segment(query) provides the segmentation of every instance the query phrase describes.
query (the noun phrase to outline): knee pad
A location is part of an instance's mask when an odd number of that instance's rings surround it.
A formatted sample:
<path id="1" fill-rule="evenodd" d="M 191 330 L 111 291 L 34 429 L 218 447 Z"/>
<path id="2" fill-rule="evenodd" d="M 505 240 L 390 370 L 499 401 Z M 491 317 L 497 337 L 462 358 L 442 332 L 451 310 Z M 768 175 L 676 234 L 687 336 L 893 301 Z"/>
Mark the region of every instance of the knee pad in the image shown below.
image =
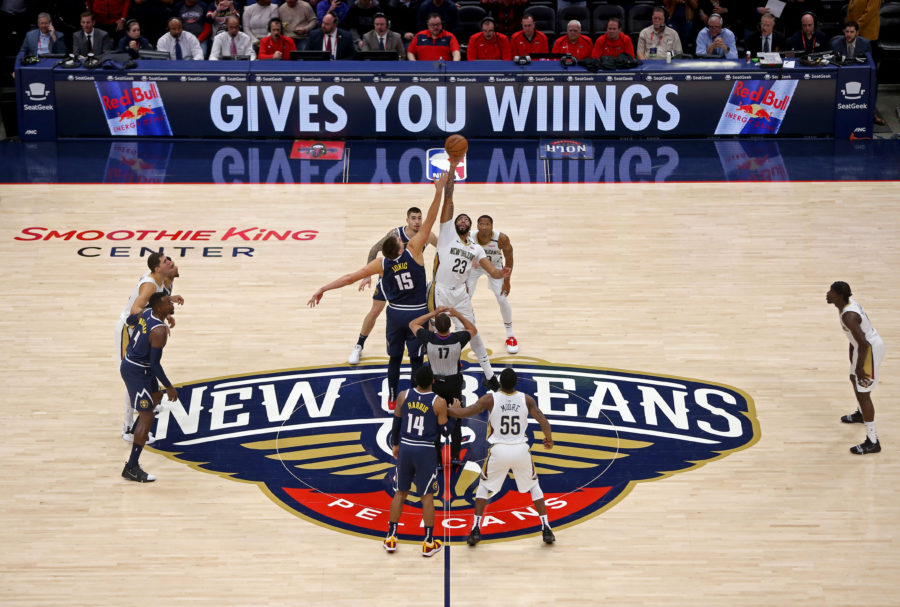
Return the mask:
<path id="1" fill-rule="evenodd" d="M 533 501 L 537 501 L 543 499 L 544 495 L 540 487 L 539 483 L 536 483 L 534 487 L 531 489 L 530 494 Z"/>

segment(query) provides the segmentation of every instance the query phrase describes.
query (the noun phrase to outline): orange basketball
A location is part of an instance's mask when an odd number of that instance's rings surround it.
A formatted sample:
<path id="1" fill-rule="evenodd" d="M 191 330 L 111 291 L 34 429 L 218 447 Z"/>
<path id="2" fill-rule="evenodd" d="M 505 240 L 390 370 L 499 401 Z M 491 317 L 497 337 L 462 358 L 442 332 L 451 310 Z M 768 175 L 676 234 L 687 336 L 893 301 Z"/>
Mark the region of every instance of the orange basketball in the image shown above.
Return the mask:
<path id="1" fill-rule="evenodd" d="M 458 134 L 455 134 L 450 136 L 446 139 L 444 148 L 448 155 L 452 157 L 463 157 L 466 153 L 468 149 L 468 143 L 465 137 Z"/>

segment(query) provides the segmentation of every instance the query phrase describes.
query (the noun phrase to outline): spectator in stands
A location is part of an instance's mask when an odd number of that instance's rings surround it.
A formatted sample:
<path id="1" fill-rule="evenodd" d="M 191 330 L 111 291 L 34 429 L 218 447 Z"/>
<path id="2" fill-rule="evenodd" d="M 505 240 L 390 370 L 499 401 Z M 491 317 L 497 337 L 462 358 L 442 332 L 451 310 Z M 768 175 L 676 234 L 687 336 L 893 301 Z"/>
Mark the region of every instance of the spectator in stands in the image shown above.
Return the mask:
<path id="1" fill-rule="evenodd" d="M 521 20 L 522 29 L 514 34 L 511 39 L 511 51 L 514 56 L 528 56 L 539 53 L 549 53 L 549 47 L 546 35 L 536 29 L 534 18 L 530 15 L 524 15 Z"/>
<path id="2" fill-rule="evenodd" d="M 724 28 L 722 18 L 717 14 L 713 14 L 708 17 L 707 26 L 699 32 L 696 42 L 696 53 L 698 56 L 717 57 L 724 57 L 730 59 L 737 59 L 737 52 L 735 36 L 728 28 Z"/>
<path id="3" fill-rule="evenodd" d="M 529 4 L 527 0 L 481 0 L 484 7 L 495 20 L 495 31 L 510 36 L 515 32 L 525 10 Z"/>
<path id="4" fill-rule="evenodd" d="M 130 17 L 138 21 L 142 24 L 142 33 L 149 40 L 156 40 L 167 32 L 167 21 L 173 16 L 173 0 L 131 0 Z"/>
<path id="5" fill-rule="evenodd" d="M 495 32 L 495 23 L 492 17 L 488 16 L 481 20 L 481 32 L 472 35 L 469 40 L 467 48 L 467 60 L 503 60 L 508 61 L 512 59 L 511 47 L 508 37 L 501 33 Z"/>
<path id="6" fill-rule="evenodd" d="M 577 20 L 571 20 L 567 25 L 567 33 L 555 41 L 552 48 L 552 53 L 570 54 L 579 60 L 583 59 L 591 55 L 593 48 L 593 43 L 589 37 L 581 34 L 581 23 Z"/>
<path id="7" fill-rule="evenodd" d="M 337 16 L 330 12 L 325 14 L 321 21 L 321 28 L 311 31 L 308 50 L 324 50 L 330 52 L 333 58 L 338 60 L 352 58 L 356 50 L 350 32 L 337 27 L 338 21 Z"/>
<path id="8" fill-rule="evenodd" d="M 121 35 L 124 31 L 131 0 L 90 0 L 87 4 L 90 11 L 94 14 L 97 27 L 105 31 L 112 36 Z"/>
<path id="9" fill-rule="evenodd" d="M 298 50 L 306 50 L 308 43 L 309 33 L 318 26 L 318 19 L 312 6 L 305 0 L 286 0 L 278 8 L 279 17 L 283 24 L 284 34 L 292 38 Z"/>
<path id="10" fill-rule="evenodd" d="M 350 31 L 358 48 L 362 46 L 362 37 L 367 33 L 373 30 L 374 24 L 374 19 L 376 14 L 381 14 L 382 10 L 378 0 L 355 0 L 350 7 L 347 17 L 344 23 L 345 29 Z"/>
<path id="11" fill-rule="evenodd" d="M 420 29 L 427 27 L 431 14 L 436 13 L 441 17 L 443 29 L 453 33 L 458 24 L 458 8 L 456 4 L 450 0 L 424 0 L 419 7 L 417 24 Z"/>
<path id="12" fill-rule="evenodd" d="M 273 5 L 271 0 L 257 0 L 256 4 L 252 4 L 245 7 L 242 19 L 243 31 L 249 35 L 253 44 L 258 46 L 260 40 L 269 34 L 268 28 L 272 18 L 278 18 L 278 10 L 277 6 Z"/>
<path id="13" fill-rule="evenodd" d="M 418 18 L 419 0 L 384 0 L 386 6 L 390 24 L 392 30 L 400 34 L 404 41 L 408 45 L 412 41 L 417 31 L 421 30 L 418 26 Z"/>
<path id="14" fill-rule="evenodd" d="M 694 24 L 698 14 L 698 0 L 664 0 L 664 8 L 669 17 L 668 20 L 668 26 L 675 30 L 679 38 L 679 44 L 683 41 L 686 46 L 693 38 Z M 640 38 L 638 44 L 638 58 L 640 58 Z M 662 57 L 666 56 L 663 52 Z"/>
<path id="15" fill-rule="evenodd" d="M 283 22 L 277 17 L 270 19 L 268 28 L 269 35 L 261 39 L 259 48 L 258 59 L 271 59 L 280 60 L 289 59 L 291 51 L 297 50 L 294 41 L 289 37 L 283 35 Z"/>
<path id="16" fill-rule="evenodd" d="M 850 0 L 847 10 L 846 18 L 848 23 L 852 21 L 858 24 L 858 35 L 871 42 L 877 41 L 879 37 L 880 25 L 880 16 L 881 0 Z"/>
<path id="17" fill-rule="evenodd" d="M 80 19 L 81 31 L 73 33 L 73 53 L 78 56 L 86 56 L 92 53 L 97 56 L 101 55 L 112 50 L 112 39 L 106 32 L 95 27 L 95 22 L 93 14 L 89 12 L 83 12 Z"/>
<path id="18" fill-rule="evenodd" d="M 65 54 L 67 49 L 63 36 L 56 31 L 52 24 L 52 18 L 48 13 L 43 12 L 38 15 L 37 22 L 38 28 L 30 31 L 27 33 L 20 49 L 20 55 L 27 57 L 48 54 Z"/>
<path id="19" fill-rule="evenodd" d="M 157 50 L 161 51 L 168 52 L 171 59 L 180 60 L 203 60 L 204 56 L 202 48 L 198 39 L 190 32 L 184 31 L 182 21 L 176 17 L 172 17 L 168 23 L 168 32 L 159 38 L 157 45 Z"/>
<path id="20" fill-rule="evenodd" d="M 336 23 L 342 23 L 348 14 L 350 6 L 343 0 L 319 0 L 318 4 L 316 4 L 316 11 L 319 22 L 322 22 L 326 13 L 332 13 L 336 19 Z"/>
<path id="21" fill-rule="evenodd" d="M 826 35 L 821 31 L 816 28 L 816 20 L 814 14 L 810 13 L 805 13 L 800 17 L 801 30 L 790 37 L 787 41 L 788 48 L 795 51 L 801 51 L 807 53 L 813 53 L 825 51 L 830 49 Z"/>
<path id="22" fill-rule="evenodd" d="M 240 14 L 233 4 L 233 0 L 215 0 L 208 5 L 209 9 L 207 15 L 207 19 L 211 22 L 213 38 L 226 31 L 228 17 L 235 17 L 240 19 Z"/>
<path id="23" fill-rule="evenodd" d="M 637 58 L 642 60 L 653 59 L 664 59 L 670 52 L 673 57 L 683 54 L 682 44 L 678 32 L 674 29 L 666 26 L 665 19 L 665 9 L 661 7 L 655 7 L 651 19 L 651 25 L 643 29 L 639 34 L 637 50 Z"/>
<path id="24" fill-rule="evenodd" d="M 621 31 L 621 23 L 619 17 L 611 17 L 607 23 L 606 33 L 600 36 L 595 43 L 591 55 L 594 59 L 599 59 L 604 56 L 609 56 L 615 58 L 624 53 L 634 58 L 635 54 L 633 43 L 630 37 Z"/>
<path id="25" fill-rule="evenodd" d="M 240 30 L 240 20 L 235 16 L 230 16 L 226 18 L 226 30 L 218 34 L 214 38 L 210 55 L 210 60 L 219 60 L 223 57 L 249 56 L 251 60 L 256 60 L 256 55 L 250 37 L 245 33 Z"/>
<path id="26" fill-rule="evenodd" d="M 208 19 L 206 18 L 207 10 L 206 4 L 197 0 L 185 0 L 177 5 L 174 10 L 175 14 L 182 22 L 184 31 L 191 33 L 197 38 L 203 52 L 204 57 L 208 56 L 209 52 L 209 43 L 212 31 L 212 27 Z"/>
<path id="27" fill-rule="evenodd" d="M 786 50 L 785 41 L 784 36 L 775 30 L 776 19 L 770 11 L 762 14 L 760 18 L 759 31 L 752 34 L 745 40 L 745 48 L 754 55 L 763 52 L 782 52 Z"/>
<path id="28" fill-rule="evenodd" d="M 406 50 L 401 36 L 399 33 L 392 31 L 388 28 L 388 19 L 384 13 L 377 13 L 374 18 L 374 28 L 363 36 L 361 48 L 362 51 L 387 51 L 396 52 L 401 60 L 406 60 Z"/>
<path id="29" fill-rule="evenodd" d="M 427 29 L 417 33 L 408 48 L 407 56 L 410 61 L 420 60 L 425 61 L 430 61 L 442 59 L 446 61 L 461 61 L 460 47 L 456 38 L 453 34 L 443 29 L 442 19 L 438 13 L 432 13 L 429 17 L 427 23 Z"/>
<path id="30" fill-rule="evenodd" d="M 138 21 L 134 19 L 131 19 L 126 22 L 125 29 L 125 34 L 119 42 L 118 46 L 118 50 L 123 51 L 128 51 L 132 56 L 136 56 L 139 50 L 154 50 L 152 44 L 145 38 L 141 34 L 141 27 Z"/>

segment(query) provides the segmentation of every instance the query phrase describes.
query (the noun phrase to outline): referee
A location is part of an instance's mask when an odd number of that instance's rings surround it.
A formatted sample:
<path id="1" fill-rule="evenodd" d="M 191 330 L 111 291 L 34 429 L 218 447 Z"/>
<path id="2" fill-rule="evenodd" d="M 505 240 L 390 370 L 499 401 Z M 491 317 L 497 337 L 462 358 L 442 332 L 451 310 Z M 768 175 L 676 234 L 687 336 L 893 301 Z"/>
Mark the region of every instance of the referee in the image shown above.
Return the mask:
<path id="1" fill-rule="evenodd" d="M 446 307 L 441 307 L 410 322 L 409 327 L 420 343 L 425 346 L 427 359 L 434 375 L 433 391 L 450 405 L 455 398 L 460 402 L 460 406 L 466 406 L 462 398 L 463 378 L 460 360 L 461 351 L 477 333 L 476 327 L 467 319 L 454 309 Z M 451 457 L 453 466 L 460 464 L 461 438 L 461 422 L 457 419 L 447 420 L 451 430 Z M 459 319 L 466 330 L 451 332 L 451 316 Z M 438 435 L 435 445 L 439 466 L 441 463 L 441 437 Z M 436 332 L 429 331 L 425 326 L 433 317 Z"/>

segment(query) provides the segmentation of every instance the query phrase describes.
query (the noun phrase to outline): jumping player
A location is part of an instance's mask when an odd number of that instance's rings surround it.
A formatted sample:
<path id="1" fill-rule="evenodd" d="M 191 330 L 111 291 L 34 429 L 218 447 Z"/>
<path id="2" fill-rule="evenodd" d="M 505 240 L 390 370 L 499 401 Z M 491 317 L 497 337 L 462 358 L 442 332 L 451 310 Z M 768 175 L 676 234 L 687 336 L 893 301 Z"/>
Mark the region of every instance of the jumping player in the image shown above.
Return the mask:
<path id="1" fill-rule="evenodd" d="M 438 240 L 437 264 L 428 301 L 430 311 L 443 306 L 454 308 L 474 325 L 477 325 L 466 284 L 471 271 L 474 267 L 479 266 L 491 277 L 497 279 L 507 279 L 512 271 L 508 268 L 498 269 L 487 258 L 483 248 L 469 239 L 469 235 L 472 224 L 470 217 L 462 213 L 453 221 L 454 206 L 453 199 L 454 180 L 452 167 L 451 176 L 445 189 Z M 470 344 L 477 357 L 485 377 L 484 383 L 492 390 L 497 390 L 500 386 L 495 376 L 484 344 L 480 335 L 474 335 Z M 455 323 L 456 330 L 464 330 L 458 318 Z"/>
<path id="2" fill-rule="evenodd" d="M 335 280 L 320 288 L 307 303 L 311 307 L 316 307 L 325 292 L 347 286 L 374 274 L 382 276 L 381 283 L 387 302 L 386 340 L 389 359 L 388 370 L 389 409 L 393 412 L 396 402 L 401 364 L 405 346 L 409 354 L 413 376 L 423 360 L 422 349 L 409 329 L 409 323 L 427 310 L 427 285 L 423 254 L 428 235 L 436 219 L 442 191 L 448 179 L 446 172 L 435 181 L 435 196 L 428 210 L 421 230 L 404 246 L 399 237 L 385 239 L 382 250 L 383 258 L 371 261 L 362 268 Z M 451 172 L 456 166 L 451 165 Z"/>
<path id="3" fill-rule="evenodd" d="M 410 239 L 418 233 L 422 224 L 422 211 L 417 207 L 412 207 L 406 212 L 406 226 L 400 226 L 390 231 L 376 243 L 372 246 L 368 254 L 367 263 L 373 261 L 381 250 L 385 241 L 390 238 L 399 237 L 404 245 L 408 243 Z M 348 359 L 349 364 L 354 365 L 359 363 L 365 342 L 372 330 L 376 321 L 386 304 L 380 283 L 377 283 L 372 297 L 372 307 L 364 319 L 358 341 L 351 352 Z M 360 283 L 359 288 L 360 292 L 371 285 L 371 277 L 366 277 Z M 438 238 L 429 232 L 427 243 L 436 246 Z"/>

